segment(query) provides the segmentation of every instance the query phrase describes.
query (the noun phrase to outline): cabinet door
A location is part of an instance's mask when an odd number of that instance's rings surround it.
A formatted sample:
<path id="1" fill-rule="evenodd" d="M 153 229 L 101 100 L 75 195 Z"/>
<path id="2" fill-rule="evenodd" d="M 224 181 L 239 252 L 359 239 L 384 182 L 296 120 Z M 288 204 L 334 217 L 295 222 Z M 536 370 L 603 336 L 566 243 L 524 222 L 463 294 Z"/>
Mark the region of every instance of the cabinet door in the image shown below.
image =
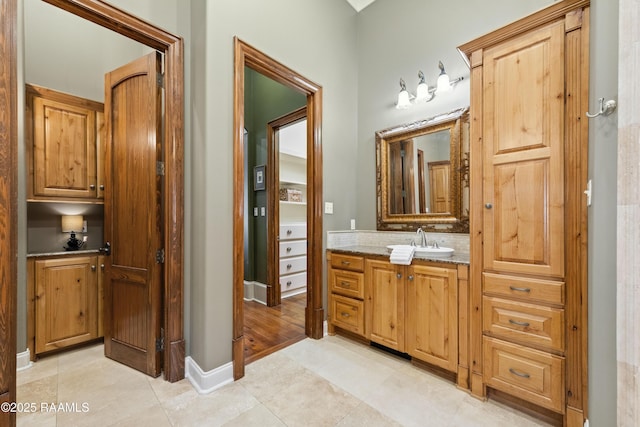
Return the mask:
<path id="1" fill-rule="evenodd" d="M 97 256 L 80 257 L 39 260 L 35 261 L 36 300 L 36 354 L 61 348 L 93 339 L 98 336 L 97 323 Z"/>
<path id="2" fill-rule="evenodd" d="M 408 275 L 406 281 L 406 296 L 407 306 L 406 333 L 407 353 L 419 359 L 451 371 L 457 371 L 458 339 L 457 330 L 458 326 L 457 283 L 457 271 L 453 269 L 415 265 L 408 268 Z"/>
<path id="3" fill-rule="evenodd" d="M 35 97 L 33 101 L 33 192 L 35 196 L 45 196 L 83 198 L 93 198 L 97 197 L 96 178 L 96 115 L 94 110 L 43 98 Z"/>
<path id="4" fill-rule="evenodd" d="M 484 268 L 489 270 L 563 277 L 564 271 L 564 176 L 563 165 L 564 135 L 564 21 L 559 21 L 486 50 L 484 57 L 483 137 L 484 163 L 483 177 L 484 241 Z"/>
<path id="5" fill-rule="evenodd" d="M 364 262 L 366 266 L 365 277 L 368 306 L 365 311 L 370 320 L 370 328 L 366 328 L 370 333 L 370 340 L 399 351 L 404 351 L 404 295 L 403 276 L 405 268 L 393 265 L 386 261 L 368 260 Z"/>

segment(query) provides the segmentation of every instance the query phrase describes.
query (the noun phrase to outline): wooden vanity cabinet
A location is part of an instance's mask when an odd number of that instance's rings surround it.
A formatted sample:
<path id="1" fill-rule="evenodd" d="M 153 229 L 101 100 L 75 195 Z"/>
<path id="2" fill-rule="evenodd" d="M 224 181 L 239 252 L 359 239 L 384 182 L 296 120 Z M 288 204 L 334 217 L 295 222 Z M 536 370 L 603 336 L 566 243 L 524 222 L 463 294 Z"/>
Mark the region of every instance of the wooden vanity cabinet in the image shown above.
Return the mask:
<path id="1" fill-rule="evenodd" d="M 103 309 L 102 294 L 103 257 L 96 255 L 78 255 L 41 258 L 29 258 L 27 264 L 27 276 L 30 296 L 28 331 L 34 336 L 28 341 L 33 356 L 95 339 L 102 336 L 102 316 Z"/>
<path id="2" fill-rule="evenodd" d="M 104 107 L 101 103 L 33 85 L 27 85 L 26 143 L 28 163 L 28 200 L 54 200 L 97 201 L 103 198 L 104 184 Z"/>
<path id="3" fill-rule="evenodd" d="M 372 255 L 356 255 L 327 251 L 329 296 L 328 330 L 331 335 L 338 330 L 347 331 L 364 339 L 409 355 L 413 358 L 457 374 L 457 386 L 469 389 L 469 347 L 468 266 L 414 259 L 410 266 L 391 264 L 388 257 Z"/>
<path id="4" fill-rule="evenodd" d="M 455 266 L 447 267 L 435 266 L 427 262 L 414 260 L 411 266 L 396 265 L 382 259 L 366 259 L 365 266 L 366 292 L 365 296 L 367 323 L 370 327 L 370 340 L 398 351 L 406 353 L 415 358 L 456 373 L 458 363 L 458 292 L 457 270 Z"/>

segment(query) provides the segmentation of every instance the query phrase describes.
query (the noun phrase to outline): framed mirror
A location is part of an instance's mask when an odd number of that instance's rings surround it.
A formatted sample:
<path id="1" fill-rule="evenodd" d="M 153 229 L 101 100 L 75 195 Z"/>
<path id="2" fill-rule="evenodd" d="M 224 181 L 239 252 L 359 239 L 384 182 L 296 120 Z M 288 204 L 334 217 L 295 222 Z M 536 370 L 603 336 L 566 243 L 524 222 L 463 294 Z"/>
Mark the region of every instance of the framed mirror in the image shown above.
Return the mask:
<path id="1" fill-rule="evenodd" d="M 463 108 L 423 120 L 390 128 L 376 132 L 377 230 L 396 230 L 415 231 L 419 226 L 428 231 L 469 233 L 469 117 L 468 108 Z"/>

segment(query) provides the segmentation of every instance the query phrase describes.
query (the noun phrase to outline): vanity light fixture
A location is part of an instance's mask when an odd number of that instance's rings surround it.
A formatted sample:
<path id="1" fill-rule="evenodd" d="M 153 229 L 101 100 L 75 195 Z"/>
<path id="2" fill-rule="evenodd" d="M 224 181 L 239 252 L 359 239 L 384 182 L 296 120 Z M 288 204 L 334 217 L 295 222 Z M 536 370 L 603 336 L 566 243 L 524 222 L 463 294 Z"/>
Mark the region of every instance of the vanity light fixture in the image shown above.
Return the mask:
<path id="1" fill-rule="evenodd" d="M 437 80 L 436 87 L 430 88 L 426 81 L 423 71 L 418 71 L 418 76 L 419 80 L 415 96 L 407 91 L 405 82 L 401 77 L 400 84 L 401 89 L 398 95 L 396 106 L 397 109 L 407 109 L 414 103 L 427 102 L 431 101 L 435 96 L 436 92 L 447 92 L 451 91 L 451 87 L 465 78 L 461 77 L 451 80 L 445 71 L 443 63 L 440 60 L 438 65 L 440 72 Z"/>
<path id="2" fill-rule="evenodd" d="M 62 232 L 65 233 L 70 232 L 70 237 L 67 242 L 67 246 L 63 247 L 68 251 L 71 251 L 80 249 L 84 243 L 76 238 L 76 232 L 81 232 L 83 228 L 83 215 L 62 215 L 61 219 Z"/>
<path id="3" fill-rule="evenodd" d="M 399 83 L 401 88 L 398 97 L 396 107 L 398 109 L 406 109 L 411 106 L 411 99 L 414 97 L 407 91 L 405 82 L 401 77 Z"/>

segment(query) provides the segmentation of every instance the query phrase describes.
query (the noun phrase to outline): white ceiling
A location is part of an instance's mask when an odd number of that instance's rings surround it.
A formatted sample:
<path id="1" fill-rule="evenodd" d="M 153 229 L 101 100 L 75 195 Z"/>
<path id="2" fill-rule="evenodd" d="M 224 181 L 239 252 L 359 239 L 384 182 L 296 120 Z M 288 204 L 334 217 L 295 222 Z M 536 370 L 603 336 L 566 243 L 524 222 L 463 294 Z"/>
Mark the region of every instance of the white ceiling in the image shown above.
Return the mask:
<path id="1" fill-rule="evenodd" d="M 347 0 L 348 3 L 358 12 L 359 12 L 370 4 L 376 0 Z"/>

